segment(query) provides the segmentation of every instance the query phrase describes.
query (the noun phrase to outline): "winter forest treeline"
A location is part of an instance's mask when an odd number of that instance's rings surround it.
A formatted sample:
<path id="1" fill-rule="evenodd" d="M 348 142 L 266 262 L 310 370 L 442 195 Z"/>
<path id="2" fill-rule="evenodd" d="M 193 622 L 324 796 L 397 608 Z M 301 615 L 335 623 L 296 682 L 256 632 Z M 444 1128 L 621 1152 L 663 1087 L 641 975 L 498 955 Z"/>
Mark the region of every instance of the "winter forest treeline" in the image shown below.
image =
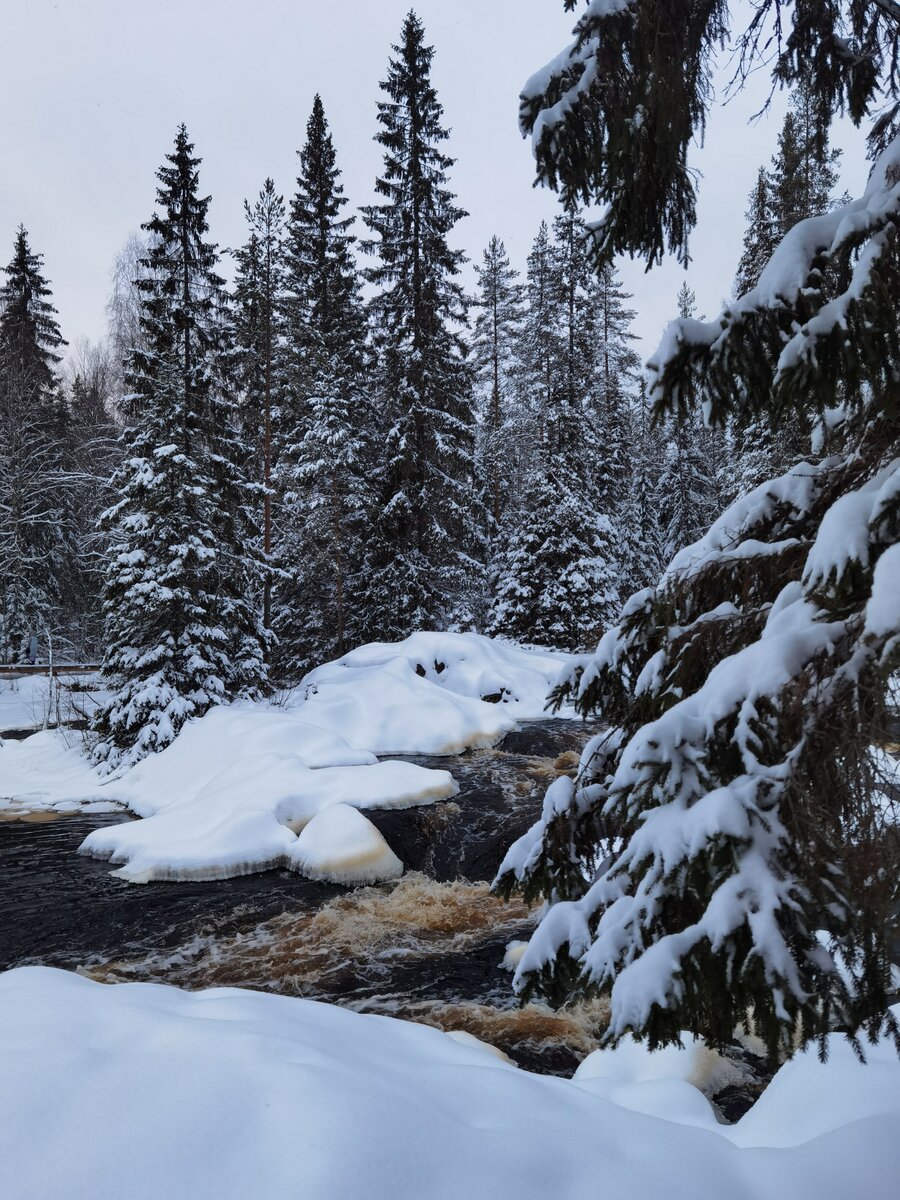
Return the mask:
<path id="1" fill-rule="evenodd" d="M 375 128 L 384 156 L 375 202 L 353 216 L 321 98 L 314 99 L 293 196 L 284 200 L 270 179 L 246 206 L 247 233 L 229 290 L 219 273 L 220 251 L 211 243 L 199 159 L 183 125 L 159 172 L 154 214 L 119 256 L 109 305 L 110 335 L 101 345 L 78 343 L 68 357 L 41 258 L 20 227 L 0 295 L 0 661 L 15 663 L 33 657 L 102 658 L 115 695 L 98 719 L 94 757 L 110 764 L 132 760 L 171 741 L 185 719 L 223 700 L 260 694 L 363 642 L 401 638 L 417 628 L 467 628 L 575 650 L 591 647 L 631 593 L 655 581 L 675 552 L 697 539 L 733 496 L 809 453 L 809 431 L 797 419 L 775 431 L 756 419 L 715 430 L 693 416 L 653 420 L 633 336 L 631 299 L 612 265 L 597 273 L 589 260 L 582 214 L 570 208 L 539 228 L 523 271 L 509 261 L 499 229 L 477 263 L 477 294 L 466 296 L 459 279 L 465 256 L 451 247 L 464 214 L 452 191 L 448 135 L 430 75 L 432 52 L 419 19 L 410 13 L 389 63 Z M 752 286 L 784 230 L 832 204 L 837 162 L 798 92 L 786 119 L 772 164 L 762 167 L 749 202 L 747 236 L 735 283 L 738 295 Z M 682 318 L 697 315 L 688 282 L 676 300 Z"/>

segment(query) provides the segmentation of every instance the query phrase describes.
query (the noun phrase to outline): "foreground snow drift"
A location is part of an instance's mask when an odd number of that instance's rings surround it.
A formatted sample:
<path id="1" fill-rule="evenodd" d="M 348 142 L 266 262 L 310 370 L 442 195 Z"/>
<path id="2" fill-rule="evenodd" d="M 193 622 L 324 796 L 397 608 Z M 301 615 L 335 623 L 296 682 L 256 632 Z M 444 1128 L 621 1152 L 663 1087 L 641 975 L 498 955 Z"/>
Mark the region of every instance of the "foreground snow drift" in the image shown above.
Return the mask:
<path id="1" fill-rule="evenodd" d="M 634 1071 L 620 1084 L 655 1089 L 659 1117 L 632 1110 L 592 1091 L 592 1084 L 523 1073 L 475 1044 L 462 1043 L 434 1029 L 306 1001 L 227 989 L 192 994 L 150 984 L 105 986 L 49 968 L 22 968 L 0 976 L 0 1194 L 22 1200 L 158 1200 L 244 1200 L 248 1197 L 412 1200 L 499 1196 L 528 1200 L 594 1200 L 599 1195 L 649 1200 L 834 1200 L 891 1195 L 900 1167 L 900 1071 L 893 1050 L 877 1046 L 863 1068 L 839 1038 L 825 1067 L 806 1054 L 781 1071 L 754 1110 L 735 1127 L 717 1126 L 703 1098 L 681 1119 L 676 1092 L 665 1104 L 658 1079 L 641 1084 Z"/>

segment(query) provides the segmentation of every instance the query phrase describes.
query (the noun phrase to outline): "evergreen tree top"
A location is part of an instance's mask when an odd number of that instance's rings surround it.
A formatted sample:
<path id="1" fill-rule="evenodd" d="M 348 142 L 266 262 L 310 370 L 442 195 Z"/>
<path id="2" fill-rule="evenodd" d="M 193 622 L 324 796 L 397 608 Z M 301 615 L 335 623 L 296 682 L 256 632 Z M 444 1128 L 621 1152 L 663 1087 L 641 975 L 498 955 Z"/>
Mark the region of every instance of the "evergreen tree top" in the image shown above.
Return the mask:
<path id="1" fill-rule="evenodd" d="M 286 243 L 286 303 L 292 340 L 295 345 L 324 344 L 332 355 L 358 355 L 364 338 L 356 263 L 353 256 L 354 236 L 349 232 L 356 218 L 342 215 L 346 201 L 337 156 L 321 97 L 317 93 L 307 125 L 305 143 L 299 152 L 300 168 L 295 195 L 291 200 Z"/>
<path id="2" fill-rule="evenodd" d="M 0 289 L 0 355 L 9 363 L 11 359 L 24 369 L 30 365 L 40 376 L 41 386 L 51 386 L 53 379 L 53 370 L 62 357 L 55 351 L 66 345 L 56 319 L 57 311 L 51 301 L 51 288 L 43 273 L 43 256 L 31 250 L 26 229 L 20 224 L 16 234 L 12 259 L 3 270 L 7 278 Z"/>

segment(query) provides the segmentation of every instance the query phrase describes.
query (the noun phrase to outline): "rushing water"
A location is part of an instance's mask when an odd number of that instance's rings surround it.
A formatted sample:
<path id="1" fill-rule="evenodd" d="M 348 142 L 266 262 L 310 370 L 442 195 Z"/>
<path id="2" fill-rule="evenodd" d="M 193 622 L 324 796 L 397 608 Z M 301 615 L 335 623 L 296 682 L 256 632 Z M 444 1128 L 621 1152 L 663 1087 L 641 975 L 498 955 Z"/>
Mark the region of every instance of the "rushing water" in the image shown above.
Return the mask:
<path id="1" fill-rule="evenodd" d="M 215 882 L 128 884 L 111 876 L 109 864 L 78 855 L 77 848 L 90 829 L 122 819 L 121 815 L 73 815 L 50 821 L 0 820 L 0 968 L 37 962 L 78 969 L 103 980 L 149 980 L 193 988 L 234 985 L 325 1000 L 364 1011 L 402 1016 L 448 1029 L 464 1029 L 498 1046 L 524 1067 L 567 1074 L 594 1045 L 606 1012 L 600 1005 L 583 1006 L 557 1014 L 537 1004 L 519 1008 L 511 992 L 509 972 L 501 966 L 508 943 L 528 936 L 534 917 L 521 902 L 504 903 L 491 895 L 488 885 L 508 845 L 534 821 L 548 782 L 573 767 L 586 735 L 583 725 L 565 721 L 534 722 L 507 738 L 500 748 L 444 759 L 415 758 L 415 762 L 451 769 L 461 789 L 453 800 L 426 808 L 368 814 L 406 865 L 408 873 L 398 883 L 350 891 L 312 882 L 283 870 Z"/>

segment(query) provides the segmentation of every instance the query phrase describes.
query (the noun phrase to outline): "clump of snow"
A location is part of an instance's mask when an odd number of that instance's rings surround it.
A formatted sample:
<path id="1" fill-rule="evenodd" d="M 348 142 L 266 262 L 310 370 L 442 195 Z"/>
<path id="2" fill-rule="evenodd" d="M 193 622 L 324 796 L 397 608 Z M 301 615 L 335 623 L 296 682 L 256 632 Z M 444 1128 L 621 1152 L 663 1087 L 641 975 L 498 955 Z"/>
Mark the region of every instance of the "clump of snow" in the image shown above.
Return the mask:
<path id="1" fill-rule="evenodd" d="M 668 1046 L 652 1052 L 645 1045 L 628 1034 L 616 1047 L 598 1049 L 585 1058 L 574 1074 L 575 1081 L 604 1079 L 617 1084 L 643 1083 L 658 1080 L 680 1081 L 691 1085 L 708 1097 L 714 1094 L 726 1086 L 740 1082 L 744 1077 L 743 1072 L 717 1052 L 710 1049 L 702 1039 L 683 1032 L 681 1046 Z"/>
<path id="2" fill-rule="evenodd" d="M 445 1035 L 460 1044 L 469 1047 L 476 1048 L 488 1056 L 499 1060 L 510 1065 L 516 1065 L 510 1057 L 497 1047 L 478 1038 L 474 1035 L 464 1030 L 448 1030 Z"/>
<path id="3" fill-rule="evenodd" d="M 869 1065 L 860 1065 L 841 1037 L 830 1038 L 828 1063 L 804 1053 L 781 1070 L 757 1104 L 735 1127 L 718 1125 L 701 1094 L 676 1077 L 612 1084 L 600 1077 L 570 1081 L 517 1070 L 480 1046 L 427 1027 L 303 1000 L 229 988 L 193 993 L 151 984 L 102 985 L 64 972 L 33 966 L 0 975 L 0 1194 L 22 1200 L 86 1197 L 96 1200 L 221 1200 L 371 1197 L 375 1200 L 455 1200 L 462 1196 L 514 1196 L 521 1200 L 594 1200 L 599 1194 L 638 1200 L 836 1200 L 893 1195 L 900 1168 L 900 1065 L 890 1044 L 867 1048 Z M 631 1090 L 631 1107 L 598 1092 L 602 1085 Z M 656 1096 L 656 1115 L 648 1115 L 634 1104 L 641 1088 L 646 1111 Z M 682 1107 L 691 1093 L 701 1110 Z"/>
<path id="4" fill-rule="evenodd" d="M 514 940 L 507 944 L 504 956 L 501 963 L 501 969 L 511 972 L 516 971 L 528 946 L 527 942 L 520 940 Z"/>
<path id="5" fill-rule="evenodd" d="M 336 804 L 323 810 L 305 825 L 289 853 L 290 863 L 308 878 L 347 885 L 371 884 L 399 878 L 403 872 L 403 865 L 387 844 L 380 832 L 356 809 L 346 804 Z"/>
<path id="6" fill-rule="evenodd" d="M 380 754 L 415 753 L 442 755 L 493 745 L 516 726 L 516 719 L 535 719 L 544 716 L 547 697 L 563 670 L 569 667 L 573 656 L 525 647 L 480 635 L 420 632 L 399 643 L 375 643 L 364 646 L 307 674 L 297 694 L 300 712 L 310 721 L 348 736 L 352 743 Z"/>
<path id="7" fill-rule="evenodd" d="M 161 753 L 151 756 L 108 785 L 108 790 L 144 820 L 95 829 L 84 841 L 82 851 L 123 865 L 117 874 L 132 883 L 161 879 L 217 879 L 281 866 L 299 869 L 294 855 L 298 830 L 333 805 L 351 805 L 355 808 L 401 808 L 432 803 L 456 794 L 457 787 L 449 772 L 430 770 L 408 762 L 379 762 L 370 752 L 353 748 L 337 734 L 308 723 L 300 712 L 288 712 L 259 705 L 242 704 L 219 707 L 185 726 L 176 740 Z"/>

